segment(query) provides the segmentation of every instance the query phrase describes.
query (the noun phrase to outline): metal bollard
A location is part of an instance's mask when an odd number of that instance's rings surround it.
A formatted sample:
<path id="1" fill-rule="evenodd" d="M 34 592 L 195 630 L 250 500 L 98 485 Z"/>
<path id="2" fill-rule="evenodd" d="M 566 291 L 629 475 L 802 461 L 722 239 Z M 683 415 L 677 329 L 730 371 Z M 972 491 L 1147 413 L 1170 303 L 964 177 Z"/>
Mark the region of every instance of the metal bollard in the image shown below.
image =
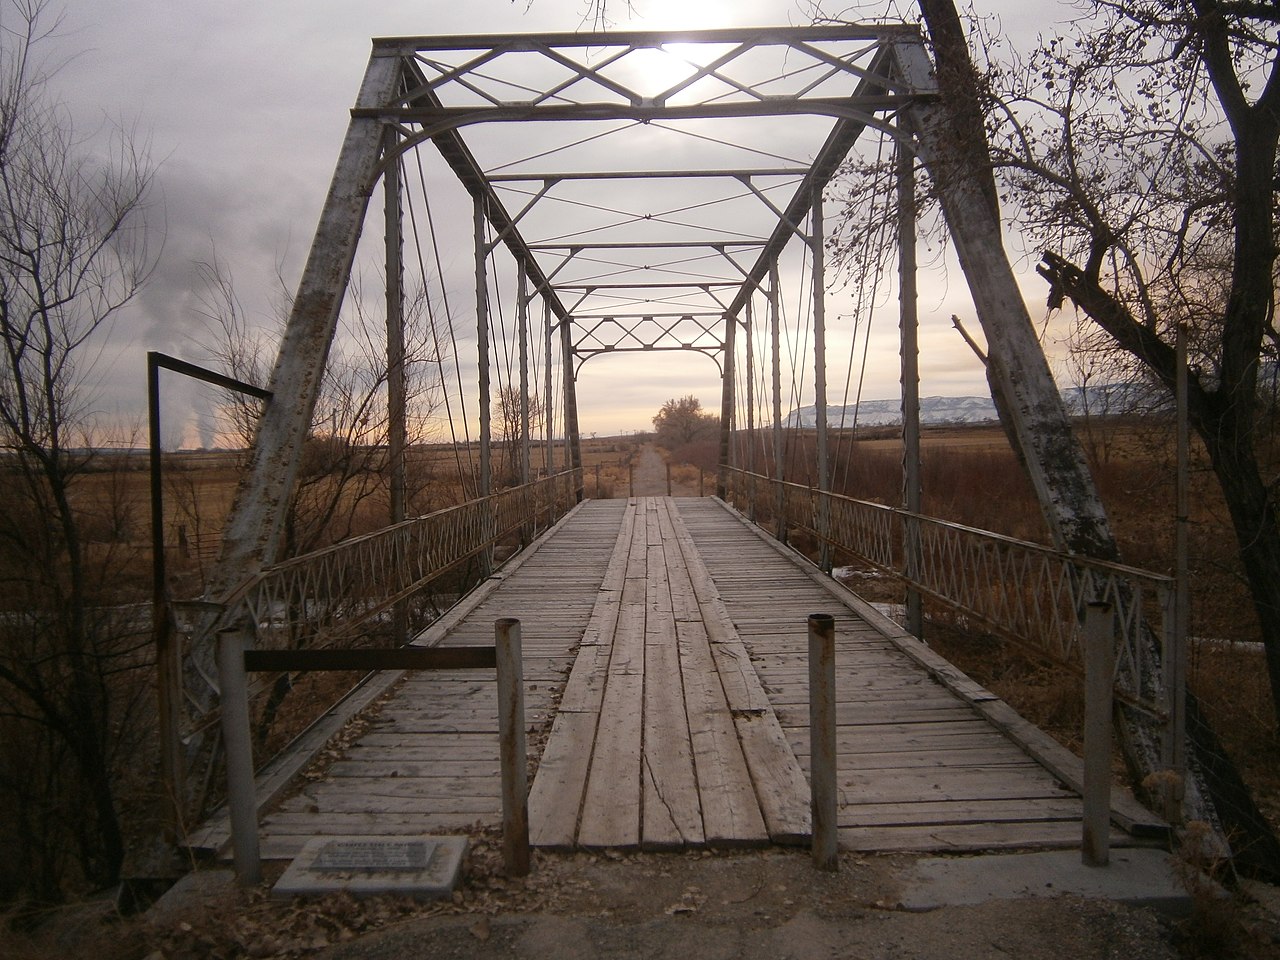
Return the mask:
<path id="1" fill-rule="evenodd" d="M 500 763 L 503 818 L 503 852 L 505 869 L 509 876 L 526 876 L 530 870 L 530 846 L 529 842 L 527 761 L 520 620 L 512 618 L 501 618 L 495 622 L 495 637 L 500 744 Z"/>
<path id="2" fill-rule="evenodd" d="M 234 864 L 238 880 L 242 885 L 252 886 L 261 883 L 261 861 L 258 835 L 256 790 L 254 776 L 247 679 L 243 656 L 247 646 L 245 633 L 236 627 L 220 631 L 218 635 L 217 660 L 220 690 L 220 710 L 228 783 L 228 805 L 230 814 Z"/>
<path id="3" fill-rule="evenodd" d="M 1086 866 L 1103 867 L 1109 864 L 1111 764 L 1114 653 L 1113 646 L 1113 621 L 1111 604 L 1104 602 L 1090 602 L 1086 610 L 1085 625 L 1085 689 L 1083 821 L 1082 826 L 1082 861 Z"/>
<path id="4" fill-rule="evenodd" d="M 817 870 L 838 871 L 838 826 L 837 811 L 834 617 L 827 614 L 812 614 L 808 617 L 809 667 L 811 816 L 812 820 L 812 859 Z"/>

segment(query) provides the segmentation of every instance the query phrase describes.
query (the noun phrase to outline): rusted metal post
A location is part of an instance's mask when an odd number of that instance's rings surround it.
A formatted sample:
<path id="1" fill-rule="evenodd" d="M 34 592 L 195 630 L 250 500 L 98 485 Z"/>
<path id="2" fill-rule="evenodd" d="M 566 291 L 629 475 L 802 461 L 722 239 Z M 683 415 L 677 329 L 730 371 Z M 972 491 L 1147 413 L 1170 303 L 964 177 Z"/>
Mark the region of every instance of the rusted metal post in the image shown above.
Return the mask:
<path id="1" fill-rule="evenodd" d="M 241 628 L 229 628 L 218 632 L 217 661 L 220 691 L 221 725 L 226 760 L 228 795 L 234 862 L 237 878 L 242 885 L 253 886 L 261 882 L 261 864 L 258 833 L 256 788 L 255 784 L 247 680 L 244 659 L 249 639 Z"/>
<path id="2" fill-rule="evenodd" d="M 527 266 L 524 260 L 520 260 L 518 267 L 518 283 L 517 302 L 520 398 L 519 406 L 520 416 L 520 484 L 527 485 L 530 481 L 531 461 L 528 335 L 528 295 Z"/>
<path id="3" fill-rule="evenodd" d="M 544 348 L 545 375 L 544 382 L 544 406 L 543 415 L 545 446 L 544 455 L 546 474 L 550 477 L 554 472 L 554 428 L 552 382 L 553 346 L 550 302 L 543 298 Z"/>
<path id="4" fill-rule="evenodd" d="M 566 438 L 566 465 L 569 470 L 581 471 L 582 463 L 581 439 L 579 430 L 574 365 L 574 351 L 570 321 L 566 319 L 560 322 L 562 354 L 562 383 L 564 399 L 565 430 Z M 582 497 L 581 487 L 576 477 L 574 502 L 581 501 Z"/>
<path id="5" fill-rule="evenodd" d="M 834 616 L 819 613 L 808 616 L 810 736 L 811 768 L 812 859 L 817 870 L 838 871 L 838 830 L 837 807 Z"/>
<path id="6" fill-rule="evenodd" d="M 1082 861 L 1086 866 L 1107 867 L 1109 860 L 1112 717 L 1112 693 L 1114 664 L 1112 607 L 1110 603 L 1095 601 L 1088 604 L 1085 620 L 1085 691 L 1083 824 L 1082 829 Z"/>
<path id="7" fill-rule="evenodd" d="M 524 876 L 530 872 L 530 855 L 528 815 L 527 753 L 526 742 L 520 620 L 512 618 L 501 618 L 495 622 L 495 635 L 500 742 L 500 762 L 503 820 L 503 847 L 504 865 L 508 876 Z"/>
<path id="8" fill-rule="evenodd" d="M 151 478 L 151 514 L 153 591 L 152 612 L 157 675 L 158 711 L 162 780 L 171 805 L 171 826 L 176 837 L 183 821 L 185 792 L 181 737 L 182 680 L 179 644 L 170 625 L 168 601 L 163 510 L 161 424 L 158 354 L 149 351 L 147 358 L 148 403 L 149 411 L 149 451 Z"/>
<path id="9" fill-rule="evenodd" d="M 384 200 L 387 361 L 387 434 L 390 521 L 393 525 L 404 520 L 407 512 L 407 477 L 406 462 L 407 440 L 407 403 L 403 277 L 403 233 L 400 164 L 397 157 L 387 165 L 384 175 Z M 392 612 L 392 639 L 397 646 L 408 642 L 409 610 L 407 600 L 395 603 Z M 398 138 L 396 130 L 389 126 L 385 134 L 384 155 L 393 155 Z"/>
<path id="10" fill-rule="evenodd" d="M 754 364 L 754 327 L 753 329 L 755 290 L 746 302 L 744 331 L 745 335 L 746 393 L 746 442 L 742 463 L 748 474 L 747 481 L 747 516 L 750 521 L 755 521 L 755 423 Z"/>
<path id="11" fill-rule="evenodd" d="M 921 441 L 918 354 L 918 323 L 916 269 L 916 225 L 914 157 L 900 142 L 896 151 L 900 304 L 900 342 L 903 430 L 903 504 L 907 511 L 917 515 L 921 509 Z M 913 584 L 919 582 L 922 564 L 919 522 L 910 516 L 905 523 L 905 571 L 908 584 L 906 596 L 906 629 L 916 637 L 924 638 L 923 596 Z"/>
<path id="12" fill-rule="evenodd" d="M 668 461 L 665 465 L 666 479 L 666 495 L 671 498 L 672 495 L 672 470 L 671 465 Z"/>
<path id="13" fill-rule="evenodd" d="M 704 486 L 705 480 L 705 472 L 702 467 L 699 467 L 699 497 L 705 496 L 705 490 Z"/>
<path id="14" fill-rule="evenodd" d="M 733 462 L 731 451 L 735 397 L 736 330 L 737 324 L 736 316 L 725 314 L 725 333 L 723 357 L 720 436 L 718 464 L 717 494 L 723 499 L 727 497 L 727 469 Z"/>
<path id="15" fill-rule="evenodd" d="M 782 426 L 781 401 L 780 319 L 779 286 L 779 270 L 775 259 L 769 266 L 769 290 L 770 322 L 774 473 L 776 490 L 775 503 L 776 538 L 783 543 L 787 543 L 787 525 L 785 513 L 784 464 L 784 446 Z"/>
<path id="16" fill-rule="evenodd" d="M 488 497 L 492 492 L 492 474 L 490 370 L 487 265 L 488 250 L 485 235 L 484 198 L 476 197 L 473 206 L 475 277 L 480 427 L 480 497 Z"/>
<path id="17" fill-rule="evenodd" d="M 831 568 L 830 527 L 830 501 L 827 495 L 830 489 L 828 450 L 825 307 L 825 265 L 823 187 L 817 184 L 814 189 L 812 202 L 810 247 L 812 260 L 813 334 L 815 373 L 815 432 L 817 452 L 817 485 L 819 496 L 817 520 L 820 539 L 819 567 L 829 573 Z"/>
<path id="18" fill-rule="evenodd" d="M 1186 773 L 1186 698 L 1187 646 L 1190 612 L 1188 567 L 1189 531 L 1189 446 L 1187 344 L 1186 327 L 1180 324 L 1177 331 L 1176 346 L 1177 356 L 1176 391 L 1177 413 L 1177 473 L 1175 551 L 1175 578 L 1172 616 L 1166 618 L 1163 658 L 1169 717 L 1166 726 L 1164 741 L 1164 763 L 1173 776 L 1165 792 L 1164 815 L 1171 824 L 1183 823 Z"/>

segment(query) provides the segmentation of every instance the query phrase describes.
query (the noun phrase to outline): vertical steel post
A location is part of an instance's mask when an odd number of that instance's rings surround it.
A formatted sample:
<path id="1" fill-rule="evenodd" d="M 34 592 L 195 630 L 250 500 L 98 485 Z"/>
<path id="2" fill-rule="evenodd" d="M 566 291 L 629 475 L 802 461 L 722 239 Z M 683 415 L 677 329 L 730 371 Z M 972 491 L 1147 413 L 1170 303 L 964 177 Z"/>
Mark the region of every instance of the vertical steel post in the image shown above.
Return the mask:
<path id="1" fill-rule="evenodd" d="M 819 492 L 818 527 L 821 542 L 819 564 L 822 570 L 829 572 L 831 568 L 831 551 L 829 542 L 830 488 L 828 453 L 825 306 L 825 270 L 823 189 L 820 184 L 814 188 L 812 204 L 810 244 L 813 268 L 812 275 L 815 381 L 815 429 L 817 452 L 817 488 Z"/>
<path id="2" fill-rule="evenodd" d="M 512 618 L 501 618 L 495 622 L 495 636 L 500 744 L 500 766 L 503 818 L 503 853 L 505 870 L 509 876 L 523 876 L 529 874 L 530 862 L 528 811 L 527 757 L 520 620 Z"/>
<path id="3" fill-rule="evenodd" d="M 1112 698 L 1114 663 L 1114 628 L 1111 604 L 1094 600 L 1088 604 L 1085 620 L 1085 697 L 1083 818 L 1082 829 L 1082 862 L 1087 866 L 1106 866 L 1109 860 L 1112 719 Z"/>
<path id="4" fill-rule="evenodd" d="M 544 456 L 546 475 L 551 476 L 554 472 L 554 427 L 552 381 L 553 349 L 552 342 L 553 326 L 552 328 L 550 304 L 544 294 L 543 307 L 545 379 L 544 384 L 544 403 L 543 420 L 545 445 Z"/>
<path id="5" fill-rule="evenodd" d="M 1168 700 L 1168 719 L 1165 732 L 1164 763 L 1174 775 L 1165 797 L 1165 817 L 1172 824 L 1182 823 L 1186 772 L 1186 693 L 1190 600 L 1188 563 L 1189 545 L 1189 514 L 1190 504 L 1187 338 L 1185 325 L 1179 324 L 1176 339 L 1177 468 L 1174 608 L 1172 622 L 1165 630 L 1166 638 L 1163 660 L 1165 671 L 1164 683 Z"/>
<path id="6" fill-rule="evenodd" d="M 520 440 L 521 444 L 520 463 L 520 483 L 524 485 L 530 483 L 530 415 L 529 394 L 527 265 L 522 259 L 518 266 L 518 291 L 517 295 L 520 400 Z"/>
<path id="7" fill-rule="evenodd" d="M 228 785 L 228 804 L 230 815 L 234 863 L 238 880 L 242 885 L 253 886 L 261 882 L 261 866 L 257 819 L 257 803 L 253 761 L 247 678 L 244 663 L 244 653 L 250 644 L 245 632 L 239 628 L 229 628 L 218 632 L 217 661 L 220 691 L 220 718 L 225 754 Z"/>
<path id="8" fill-rule="evenodd" d="M 731 449 L 735 391 L 736 332 L 737 318 L 726 313 L 725 318 L 725 336 L 723 353 L 721 418 L 718 465 L 717 494 L 722 499 L 727 498 L 727 469 L 733 462 Z"/>
<path id="9" fill-rule="evenodd" d="M 745 322 L 746 406 L 746 447 L 743 460 L 744 467 L 748 474 L 747 483 L 747 516 L 751 521 L 755 521 L 755 497 L 756 493 L 755 478 L 755 422 L 754 415 L 755 407 L 754 384 L 754 309 L 755 289 L 746 303 Z"/>
<path id="10" fill-rule="evenodd" d="M 386 292 L 387 378 L 387 423 L 390 508 L 390 523 L 395 524 L 404 520 L 407 512 L 406 473 L 407 431 L 407 403 L 403 274 L 403 234 L 400 162 L 397 158 L 388 163 L 384 175 L 384 225 Z M 401 600 L 394 605 L 392 613 L 392 639 L 396 645 L 408 643 L 408 603 Z M 397 131 L 389 126 L 384 137 L 384 156 L 392 156 L 398 139 Z"/>
<path id="11" fill-rule="evenodd" d="M 783 485 L 785 479 L 784 456 L 785 452 L 782 425 L 780 326 L 780 311 L 779 272 L 776 260 L 770 264 L 769 276 L 772 400 L 774 473 L 776 492 L 775 506 L 776 536 L 781 543 L 787 543 L 787 523 L 785 513 L 785 491 Z"/>
<path id="12" fill-rule="evenodd" d="M 900 339 L 903 433 L 903 458 L 904 508 L 916 515 L 921 511 L 921 440 L 918 353 L 918 335 L 915 184 L 913 155 L 899 143 L 897 150 L 897 186 L 900 308 Z M 905 571 L 908 582 L 906 597 L 906 629 L 916 637 L 924 638 L 923 596 L 912 584 L 919 581 L 922 563 L 919 522 L 909 517 L 905 525 Z"/>
<path id="13" fill-rule="evenodd" d="M 573 343 L 569 319 L 562 319 L 560 323 L 562 352 L 562 382 L 564 398 L 566 445 L 566 465 L 570 470 L 579 471 L 582 466 L 582 454 L 577 412 Z M 581 478 L 574 478 L 575 500 L 579 503 L 583 497 Z"/>
<path id="14" fill-rule="evenodd" d="M 672 495 L 672 470 L 671 465 L 668 461 L 665 465 L 666 481 L 666 495 L 671 498 Z"/>
<path id="15" fill-rule="evenodd" d="M 836 728 L 834 618 L 830 614 L 812 614 L 808 617 L 811 811 L 812 823 L 812 857 L 815 868 L 827 871 L 838 871 L 838 831 L 836 773 Z"/>
<path id="16" fill-rule="evenodd" d="M 480 423 L 480 497 L 488 497 L 492 492 L 490 362 L 487 274 L 487 246 L 485 236 L 485 219 L 484 200 L 476 196 L 473 207 L 478 366 Z"/>
<path id="17" fill-rule="evenodd" d="M 152 621 L 157 671 L 158 713 L 162 780 L 171 805 L 171 824 L 177 837 L 184 816 L 184 768 L 181 735 L 182 676 L 178 640 L 170 626 L 168 605 L 162 478 L 161 422 L 158 355 L 149 351 L 147 361 L 152 559 Z"/>

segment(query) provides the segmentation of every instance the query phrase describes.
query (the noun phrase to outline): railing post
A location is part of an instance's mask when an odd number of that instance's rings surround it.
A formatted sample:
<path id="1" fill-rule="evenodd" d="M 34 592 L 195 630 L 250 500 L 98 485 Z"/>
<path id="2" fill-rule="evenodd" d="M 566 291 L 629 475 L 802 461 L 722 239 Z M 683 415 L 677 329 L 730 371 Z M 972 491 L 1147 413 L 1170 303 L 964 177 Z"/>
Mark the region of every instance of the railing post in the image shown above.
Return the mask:
<path id="1" fill-rule="evenodd" d="M 699 497 L 705 496 L 705 472 L 703 468 L 699 466 Z"/>
<path id="2" fill-rule="evenodd" d="M 500 743 L 500 759 L 503 823 L 503 853 L 505 870 L 509 876 L 525 876 L 530 870 L 529 828 L 528 821 L 525 722 L 520 620 L 512 618 L 501 618 L 495 622 L 495 636 Z"/>
<path id="3" fill-rule="evenodd" d="M 600 464 L 596 463 L 594 468 L 595 476 L 595 499 L 601 499 L 601 475 Z"/>
<path id="4" fill-rule="evenodd" d="M 666 497 L 672 497 L 672 475 L 671 465 L 668 461 L 665 466 L 666 468 Z"/>
<path id="5" fill-rule="evenodd" d="M 217 655 L 220 692 L 221 723 L 226 759 L 228 794 L 234 861 L 237 878 L 242 885 L 253 886 L 261 883 L 261 867 L 257 819 L 257 804 L 252 751 L 247 679 L 244 657 L 248 639 L 241 628 L 230 628 L 219 631 Z"/>
<path id="6" fill-rule="evenodd" d="M 1084 816 L 1082 830 L 1082 861 L 1085 865 L 1099 867 L 1109 865 L 1112 714 L 1112 689 L 1114 664 L 1112 607 L 1109 602 L 1096 601 L 1088 603 L 1085 620 L 1085 712 L 1084 735 Z"/>
<path id="7" fill-rule="evenodd" d="M 635 494 L 634 487 L 634 462 L 628 462 L 628 494 L 629 498 L 634 498 Z"/>
<path id="8" fill-rule="evenodd" d="M 827 614 L 811 614 L 808 618 L 809 668 L 811 814 L 812 820 L 812 857 L 815 868 L 826 871 L 838 871 L 838 830 L 837 809 L 834 618 Z"/>

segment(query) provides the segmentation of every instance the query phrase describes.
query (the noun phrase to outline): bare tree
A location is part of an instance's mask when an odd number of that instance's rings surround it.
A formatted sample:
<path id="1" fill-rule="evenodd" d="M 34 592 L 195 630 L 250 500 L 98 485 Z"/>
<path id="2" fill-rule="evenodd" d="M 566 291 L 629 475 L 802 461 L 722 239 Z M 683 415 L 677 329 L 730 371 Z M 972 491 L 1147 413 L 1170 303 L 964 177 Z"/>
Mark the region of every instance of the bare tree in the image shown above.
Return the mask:
<path id="1" fill-rule="evenodd" d="M 117 879 L 125 854 L 113 769 L 120 740 L 122 673 L 143 667 L 130 632 L 102 612 L 112 586 L 110 552 L 96 549 L 79 493 L 96 462 L 93 400 L 94 366 L 114 317 L 137 293 L 155 264 L 145 214 L 154 171 L 145 148 L 125 132 L 114 138 L 109 157 L 92 156 L 77 137 L 67 111 L 48 87 L 49 67 L 42 54 L 44 42 L 59 24 L 42 0 L 7 0 L 0 11 L 6 22 L 0 38 L 0 375 L 0 445 L 6 495 L 0 508 L 0 556 L 5 602 L 0 628 L 0 739 L 22 750 L 21 766 L 0 771 L 0 790 L 37 785 L 40 809 L 23 811 L 25 819 L 41 818 L 46 833 L 25 838 L 5 870 L 28 895 L 57 897 L 78 870 L 82 880 L 101 885 Z"/>
<path id="2" fill-rule="evenodd" d="M 1050 284 L 1049 303 L 1058 308 L 1068 299 L 1155 382 L 1174 389 L 1176 328 L 1185 324 L 1191 344 L 1190 421 L 1206 449 L 1228 508 L 1266 651 L 1272 694 L 1280 724 L 1280 528 L 1275 511 L 1275 482 L 1264 477 L 1258 454 L 1270 427 L 1262 391 L 1265 369 L 1276 364 L 1280 339 L 1274 318 L 1277 251 L 1277 145 L 1280 140 L 1280 10 L 1271 5 L 1203 0 L 1110 0 L 1092 3 L 1067 36 L 1051 38 L 1023 62 L 1002 50 L 1005 66 L 987 70 L 993 113 L 993 153 L 1013 215 L 1043 257 L 1038 270 Z"/>
<path id="3" fill-rule="evenodd" d="M 360 532 L 370 502 L 385 497 L 389 478 L 387 460 L 386 353 L 380 318 L 369 316 L 361 280 L 355 279 L 341 325 L 341 336 L 330 355 L 299 472 L 299 483 L 285 519 L 284 556 L 305 552 Z M 210 335 L 205 349 L 215 365 L 234 378 L 259 385 L 268 381 L 270 363 L 289 305 L 287 293 L 277 314 L 278 328 L 264 330 L 247 317 L 228 266 L 215 258 L 195 265 L 201 282 L 200 310 Z M 428 443 L 440 392 L 438 345 L 424 290 L 407 297 L 405 361 L 409 446 Z M 260 401 L 228 390 L 220 411 L 244 449 L 252 445 L 262 407 Z M 409 501 L 416 500 L 429 477 L 410 475 Z"/>
<path id="4" fill-rule="evenodd" d="M 713 434 L 719 424 L 719 418 L 703 410 L 700 400 L 691 394 L 681 398 L 672 398 L 665 402 L 652 420 L 658 442 L 669 447 L 677 447 Z"/>

